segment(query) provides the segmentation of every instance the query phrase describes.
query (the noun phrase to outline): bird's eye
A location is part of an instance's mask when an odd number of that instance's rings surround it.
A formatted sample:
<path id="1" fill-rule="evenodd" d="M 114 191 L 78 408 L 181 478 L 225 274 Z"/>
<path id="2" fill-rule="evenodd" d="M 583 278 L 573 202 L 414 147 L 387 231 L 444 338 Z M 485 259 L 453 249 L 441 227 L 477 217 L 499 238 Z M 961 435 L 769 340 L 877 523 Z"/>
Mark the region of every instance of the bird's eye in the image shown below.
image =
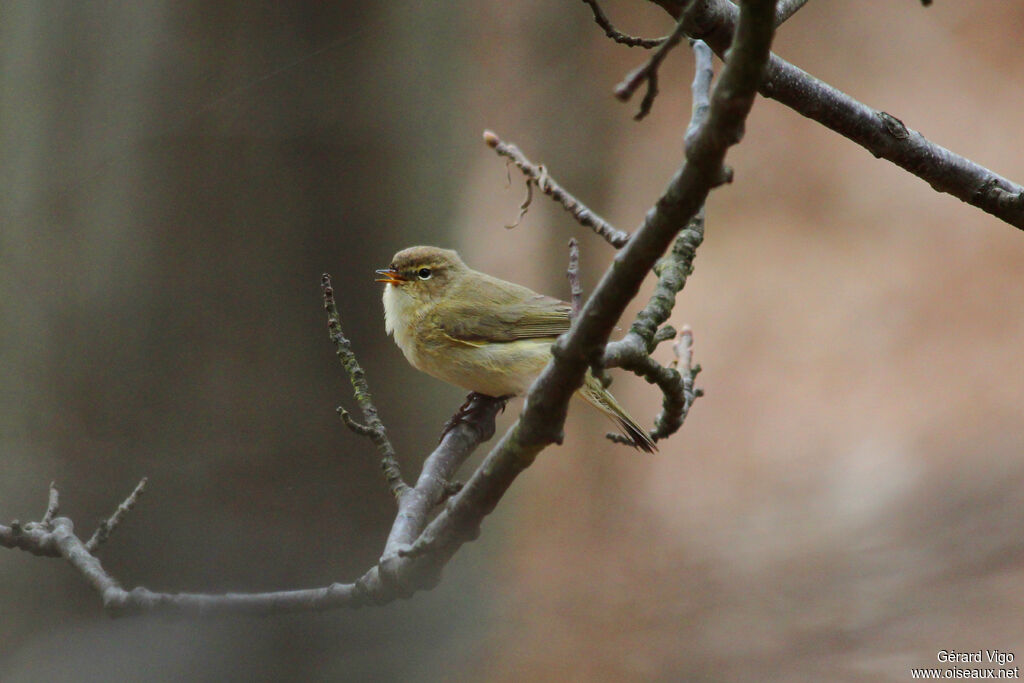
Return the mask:
<path id="1" fill-rule="evenodd" d="M 425 280 L 429 279 L 432 275 L 431 269 L 427 268 L 422 268 L 416 273 L 420 280 Z"/>

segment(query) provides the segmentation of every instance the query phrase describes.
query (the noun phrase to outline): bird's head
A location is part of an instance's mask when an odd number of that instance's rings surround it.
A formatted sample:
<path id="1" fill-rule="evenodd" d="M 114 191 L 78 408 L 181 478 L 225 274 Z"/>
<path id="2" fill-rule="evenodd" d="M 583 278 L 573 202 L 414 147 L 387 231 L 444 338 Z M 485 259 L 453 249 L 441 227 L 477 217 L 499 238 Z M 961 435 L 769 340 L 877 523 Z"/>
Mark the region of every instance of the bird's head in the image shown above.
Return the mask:
<path id="1" fill-rule="evenodd" d="M 419 302 L 424 302 L 442 298 L 454 282 L 469 270 L 455 251 L 429 246 L 416 246 L 399 251 L 393 258 L 388 268 L 375 271 L 380 277 L 375 281 L 386 283 L 394 287 L 403 294 Z"/>

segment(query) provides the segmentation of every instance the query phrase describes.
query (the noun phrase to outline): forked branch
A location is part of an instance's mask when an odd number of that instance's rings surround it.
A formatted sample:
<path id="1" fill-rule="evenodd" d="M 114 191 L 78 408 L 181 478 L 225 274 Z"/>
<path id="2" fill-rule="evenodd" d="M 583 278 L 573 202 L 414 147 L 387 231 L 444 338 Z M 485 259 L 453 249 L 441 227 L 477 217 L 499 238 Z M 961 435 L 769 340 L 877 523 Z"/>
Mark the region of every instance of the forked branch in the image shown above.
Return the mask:
<path id="1" fill-rule="evenodd" d="M 203 615 L 220 612 L 271 613 L 299 610 L 318 610 L 388 602 L 436 584 L 446 563 L 462 544 L 477 537 L 480 525 L 517 477 L 547 445 L 560 442 L 568 403 L 594 358 L 602 359 L 609 334 L 657 260 L 699 213 L 709 191 L 722 181 L 725 151 L 738 142 L 768 55 L 774 27 L 774 0 L 744 0 L 731 54 L 712 96 L 707 120 L 689 144 L 685 161 L 635 234 L 628 239 L 568 330 L 553 346 L 553 359 L 530 388 L 522 415 L 490 452 L 459 492 L 451 496 L 451 478 L 473 448 L 493 434 L 495 416 L 503 402 L 478 396 L 465 417 L 455 423 L 429 457 L 415 486 L 399 489 L 398 512 L 380 561 L 355 581 L 312 589 L 248 594 L 157 593 L 141 587 L 126 591 L 103 567 L 67 518 L 56 517 L 56 494 L 52 494 L 44 523 L 0 525 L 0 544 L 39 554 L 64 556 L 102 596 L 105 605 L 115 613 L 167 610 Z M 358 394 L 362 392 L 342 350 L 350 350 L 337 322 L 331 334 Z M 374 429 L 373 415 L 364 409 L 365 429 Z M 664 328 L 652 334 L 655 341 L 665 339 Z M 326 306 L 330 280 L 324 281 Z"/>

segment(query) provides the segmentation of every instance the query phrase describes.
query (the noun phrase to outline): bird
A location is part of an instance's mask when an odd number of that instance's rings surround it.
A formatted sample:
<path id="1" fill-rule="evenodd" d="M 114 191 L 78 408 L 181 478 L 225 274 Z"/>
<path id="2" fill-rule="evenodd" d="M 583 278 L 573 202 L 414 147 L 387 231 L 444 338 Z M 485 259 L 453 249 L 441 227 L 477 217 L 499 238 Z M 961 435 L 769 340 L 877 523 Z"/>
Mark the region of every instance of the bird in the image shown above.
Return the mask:
<path id="1" fill-rule="evenodd" d="M 571 322 L 571 304 L 467 267 L 456 251 L 432 246 L 412 246 L 396 253 L 388 268 L 376 270 L 377 282 L 385 283 L 383 295 L 385 332 L 392 336 L 411 366 L 429 375 L 472 392 L 498 398 L 523 395 L 551 358 L 551 347 L 557 337 L 569 329 Z M 611 419 L 633 447 L 652 454 L 658 450 L 652 438 L 625 410 L 589 369 L 577 395 Z"/>

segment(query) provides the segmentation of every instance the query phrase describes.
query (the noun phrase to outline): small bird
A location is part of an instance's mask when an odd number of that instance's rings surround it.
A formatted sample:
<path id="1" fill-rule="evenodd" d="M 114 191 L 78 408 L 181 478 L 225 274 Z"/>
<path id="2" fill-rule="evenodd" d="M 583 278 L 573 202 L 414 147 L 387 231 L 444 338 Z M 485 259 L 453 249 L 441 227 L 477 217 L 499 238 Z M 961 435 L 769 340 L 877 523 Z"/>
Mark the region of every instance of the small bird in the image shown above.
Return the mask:
<path id="1" fill-rule="evenodd" d="M 570 304 L 469 268 L 455 251 L 428 246 L 415 246 L 397 252 L 388 268 L 375 271 L 386 285 L 383 295 L 386 333 L 391 334 L 412 367 L 466 390 L 494 397 L 522 395 L 550 360 L 553 341 L 570 327 Z M 612 420 L 634 447 L 650 453 L 658 450 L 650 437 L 589 371 L 577 394 Z"/>

